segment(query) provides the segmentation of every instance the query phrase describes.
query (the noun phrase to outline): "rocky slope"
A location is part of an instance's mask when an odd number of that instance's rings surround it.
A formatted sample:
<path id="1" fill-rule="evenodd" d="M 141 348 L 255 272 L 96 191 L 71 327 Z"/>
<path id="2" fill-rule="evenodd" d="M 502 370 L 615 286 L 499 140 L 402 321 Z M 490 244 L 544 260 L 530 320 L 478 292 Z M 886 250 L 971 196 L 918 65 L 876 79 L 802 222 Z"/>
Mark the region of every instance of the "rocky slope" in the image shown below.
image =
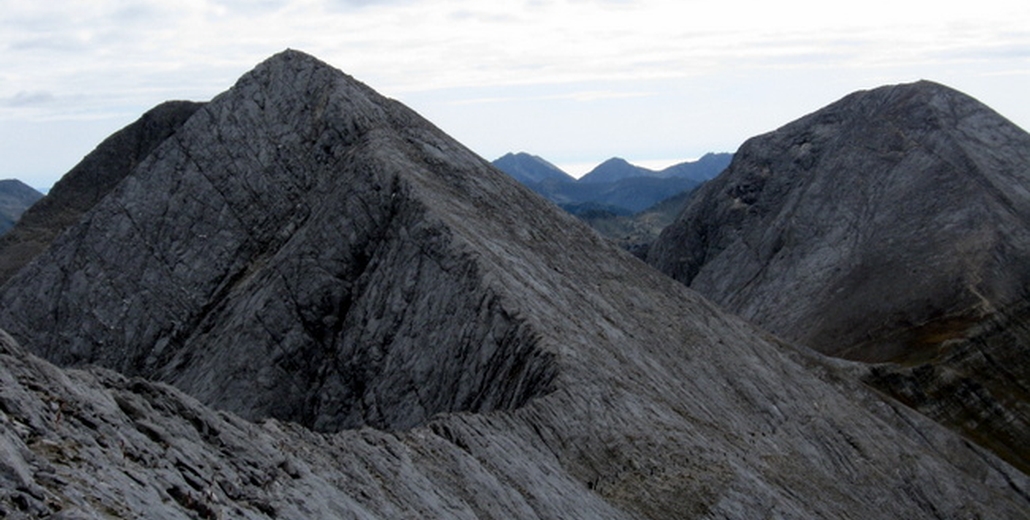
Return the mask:
<path id="1" fill-rule="evenodd" d="M 1030 364 L 1026 355 L 1030 342 L 1026 324 L 1027 288 L 1030 270 L 1030 135 L 972 98 L 928 81 L 856 93 L 778 130 L 746 142 L 725 174 L 700 190 L 678 221 L 665 231 L 651 250 L 650 262 L 733 311 L 781 335 L 835 355 L 876 362 L 897 362 L 874 366 L 864 380 L 982 444 L 1025 471 L 1030 470 Z"/>
<path id="2" fill-rule="evenodd" d="M 26 209 L 42 198 L 43 194 L 20 181 L 15 179 L 0 180 L 0 235 L 4 234 L 14 226 Z"/>
<path id="3" fill-rule="evenodd" d="M 190 116 L 200 107 L 199 103 L 174 101 L 164 103 L 147 112 L 136 121 L 106 139 L 52 187 L 47 196 L 27 210 L 15 228 L 0 238 L 0 285 L 39 253 L 43 251 L 60 232 L 77 221 L 80 216 L 100 200 L 158 145 L 170 136 Z"/>
<path id="4" fill-rule="evenodd" d="M 919 348 L 919 339 L 909 333 L 918 327 L 942 327 L 958 334 L 965 323 L 1020 299 L 1030 281 L 1030 136 L 976 100 L 940 85 L 925 81 L 855 93 L 819 111 L 743 144 L 726 173 L 702 187 L 679 219 L 662 234 L 649 255 L 650 263 L 732 311 L 786 338 L 800 342 L 830 354 L 865 360 L 887 360 Z"/>
<path id="5" fill-rule="evenodd" d="M 188 119 L 117 186 L 2 288 L 0 320 L 26 347 L 62 364 L 95 363 L 122 371 L 58 369 L 3 339 L 0 394 L 0 507 L 10 516 L 43 514 L 186 517 L 723 518 L 859 518 L 1020 517 L 1030 506 L 1028 478 L 1000 460 L 909 410 L 864 389 L 848 366 L 779 343 L 627 255 L 495 169 L 407 109 L 309 56 L 291 50 L 270 58 Z M 205 404 L 163 385 L 133 376 L 166 380 Z"/>
<path id="6" fill-rule="evenodd" d="M 936 342 L 933 354 L 894 363 L 873 365 L 864 379 L 869 384 L 993 451 L 1026 474 L 1030 474 L 1030 362 L 1030 302 L 1024 301 L 981 320 L 962 337 Z"/>

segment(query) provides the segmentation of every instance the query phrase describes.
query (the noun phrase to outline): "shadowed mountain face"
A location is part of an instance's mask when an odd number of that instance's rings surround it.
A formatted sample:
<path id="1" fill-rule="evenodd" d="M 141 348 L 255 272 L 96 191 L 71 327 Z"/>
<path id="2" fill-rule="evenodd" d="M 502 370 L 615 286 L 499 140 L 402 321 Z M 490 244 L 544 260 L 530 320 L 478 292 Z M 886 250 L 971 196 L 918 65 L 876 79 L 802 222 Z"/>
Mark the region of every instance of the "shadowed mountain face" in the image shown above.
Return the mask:
<path id="1" fill-rule="evenodd" d="M 968 329 L 962 337 L 935 341 L 932 353 L 897 363 L 873 365 L 864 378 L 866 382 L 989 449 L 1025 473 L 1030 474 L 1030 357 L 1030 301 L 1024 301 L 987 317 Z"/>
<path id="2" fill-rule="evenodd" d="M 0 236 L 12 228 L 26 209 L 44 196 L 34 189 L 16 179 L 0 180 Z"/>
<path id="3" fill-rule="evenodd" d="M 928 81 L 855 93 L 819 111 L 744 144 L 725 173 L 701 188 L 676 223 L 669 227 L 650 250 L 649 262 L 727 308 L 783 337 L 809 345 L 825 353 L 862 360 L 888 360 L 920 348 L 923 335 L 932 329 L 959 335 L 964 324 L 1022 297 L 1030 277 L 1030 136 L 972 98 Z"/>
<path id="4" fill-rule="evenodd" d="M 268 60 L 197 112 L 2 289 L 0 321 L 24 346 L 62 364 L 91 363 L 174 384 L 178 389 L 102 369 L 64 370 L 28 355 L 10 339 L 0 336 L 0 491 L 0 511 L 92 513 L 155 517 L 250 517 L 661 518 L 1018 517 L 1029 506 L 1026 476 L 924 418 L 863 388 L 851 368 L 781 344 L 644 265 L 485 162 L 407 109 L 309 56 L 290 50 Z"/>

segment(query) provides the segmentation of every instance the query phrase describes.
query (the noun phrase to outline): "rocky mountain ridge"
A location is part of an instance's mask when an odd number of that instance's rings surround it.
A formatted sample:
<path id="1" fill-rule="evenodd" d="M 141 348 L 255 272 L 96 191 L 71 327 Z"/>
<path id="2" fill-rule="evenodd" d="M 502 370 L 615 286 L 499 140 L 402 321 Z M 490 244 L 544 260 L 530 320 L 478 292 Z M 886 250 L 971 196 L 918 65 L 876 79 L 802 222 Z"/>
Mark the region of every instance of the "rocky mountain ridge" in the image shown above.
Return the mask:
<path id="1" fill-rule="evenodd" d="M 854 367 L 779 342 L 649 268 L 494 168 L 405 107 L 302 52 L 287 51 L 270 58 L 191 116 L 106 195 L 0 288 L 0 321 L 23 346 L 62 364 L 95 364 L 117 369 L 59 369 L 28 354 L 7 338 L 0 338 L 0 479 L 4 479 L 0 508 L 12 515 L 68 514 L 129 516 L 266 518 L 353 517 L 559 518 L 948 517 L 1018 518 L 1030 506 L 1028 477 L 949 431 L 860 385 Z"/>

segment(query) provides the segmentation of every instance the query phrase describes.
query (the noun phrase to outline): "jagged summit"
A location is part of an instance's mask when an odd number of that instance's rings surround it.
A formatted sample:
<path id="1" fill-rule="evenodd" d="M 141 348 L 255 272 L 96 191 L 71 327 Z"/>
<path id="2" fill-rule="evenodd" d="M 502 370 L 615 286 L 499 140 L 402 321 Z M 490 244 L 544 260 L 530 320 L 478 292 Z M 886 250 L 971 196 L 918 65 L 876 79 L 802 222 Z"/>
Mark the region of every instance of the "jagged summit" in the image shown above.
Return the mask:
<path id="1" fill-rule="evenodd" d="M 1016 516 L 1026 509 L 1027 477 L 919 416 L 864 389 L 840 367 L 771 339 L 601 239 L 581 223 L 525 189 L 409 110 L 315 59 L 290 51 L 271 58 L 191 116 L 110 192 L 0 289 L 0 323 L 28 348 L 62 364 L 93 363 L 173 385 L 223 412 L 217 413 L 165 386 L 99 369 L 63 371 L 26 355 L 0 336 L 0 409 L 4 414 L 0 478 L 31 493 L 0 499 L 0 508 L 68 503 L 129 516 L 339 517 L 646 518 L 861 517 Z M 122 491 L 87 480 L 86 473 L 127 487 Z M 264 417 L 297 422 L 329 435 Z"/>

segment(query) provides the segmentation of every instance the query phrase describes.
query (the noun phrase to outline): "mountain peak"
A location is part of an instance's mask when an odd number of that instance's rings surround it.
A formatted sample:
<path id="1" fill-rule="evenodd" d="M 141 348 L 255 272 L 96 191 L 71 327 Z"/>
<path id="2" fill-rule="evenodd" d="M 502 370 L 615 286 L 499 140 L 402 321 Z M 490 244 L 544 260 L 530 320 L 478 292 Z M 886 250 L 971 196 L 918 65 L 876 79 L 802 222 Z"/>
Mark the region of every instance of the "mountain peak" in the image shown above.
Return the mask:
<path id="1" fill-rule="evenodd" d="M 654 176 L 655 172 L 649 169 L 637 166 L 630 163 L 624 159 L 619 157 L 613 157 L 603 162 L 578 180 L 582 183 L 602 183 L 613 182 L 628 178 L 635 177 Z"/>
<path id="2" fill-rule="evenodd" d="M 1030 275 L 1004 266 L 1024 266 L 1030 259 L 1030 201 L 1020 194 L 1030 193 L 1030 136 L 972 97 L 929 80 L 857 92 L 767 134 L 750 139 L 738 151 L 726 172 L 700 189 L 678 222 L 671 225 L 655 245 L 650 259 L 656 266 L 738 313 L 783 336 L 831 354 L 883 360 L 908 347 L 899 344 L 860 354 L 860 344 L 885 338 L 914 323 L 981 312 L 983 306 L 998 306 L 1012 301 L 1030 281 Z"/>
<path id="3" fill-rule="evenodd" d="M 535 184 L 547 181 L 566 183 L 575 182 L 574 178 L 553 164 L 538 156 L 523 152 L 514 153 L 510 152 L 492 162 L 494 166 L 524 184 Z"/>
<path id="4" fill-rule="evenodd" d="M 186 120 L 171 139 L 166 139 L 35 262 L 15 275 L 4 288 L 7 329 L 48 357 L 63 364 L 96 363 L 127 373 L 170 382 L 208 403 L 251 418 L 278 417 L 321 430 L 336 430 L 368 424 L 391 429 L 410 428 L 440 411 L 510 409 L 547 390 L 553 370 L 549 355 L 538 353 L 485 288 L 473 291 L 462 277 L 476 270 L 472 257 L 461 252 L 462 226 L 484 225 L 466 216 L 479 213 L 461 193 L 475 190 L 481 201 L 502 200 L 486 194 L 515 184 L 401 104 L 392 102 L 337 70 L 303 53 L 289 50 L 265 61 Z M 438 336 L 435 347 L 459 351 L 519 338 L 520 358 L 503 377 L 486 377 L 483 370 L 492 357 L 468 357 L 469 364 L 446 362 L 459 354 L 433 355 L 408 343 L 423 340 L 410 332 L 428 325 L 410 321 L 407 302 L 427 304 L 438 334 L 457 333 L 468 313 L 498 314 L 489 325 L 449 342 Z M 369 280 L 402 275 L 414 280 L 427 275 L 433 280 L 399 292 L 364 292 Z M 40 311 L 66 307 L 82 297 L 97 304 L 89 315 L 46 318 Z M 89 278 L 73 292 L 44 291 L 30 297 L 25 289 L 47 279 L 61 287 L 82 274 Z M 74 252 L 85 244 L 108 244 L 94 261 Z M 415 251 L 430 251 L 438 265 L 410 260 Z M 514 385 L 492 391 L 486 387 L 505 380 Z M 535 199 L 518 204 L 525 209 L 545 205 Z M 386 365 L 401 371 L 395 380 Z M 441 384 L 454 391 L 433 392 Z M 448 386 L 464 376 L 464 384 Z"/>

